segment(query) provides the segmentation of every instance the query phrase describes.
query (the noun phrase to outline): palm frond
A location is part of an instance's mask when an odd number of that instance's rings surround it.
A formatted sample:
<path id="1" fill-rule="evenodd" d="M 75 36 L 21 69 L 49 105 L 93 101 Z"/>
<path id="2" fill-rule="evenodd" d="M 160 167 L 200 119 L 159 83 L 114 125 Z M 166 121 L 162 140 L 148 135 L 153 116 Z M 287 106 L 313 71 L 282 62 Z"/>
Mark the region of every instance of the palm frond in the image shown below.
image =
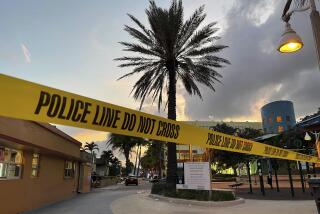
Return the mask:
<path id="1" fill-rule="evenodd" d="M 182 53 L 187 50 L 193 48 L 197 48 L 200 46 L 206 45 L 207 44 L 219 38 L 217 37 L 212 37 L 210 36 L 218 31 L 218 28 L 212 28 L 216 23 L 217 22 L 213 22 L 204 27 L 200 30 L 199 31 L 194 33 L 194 34 L 186 44 L 181 49 L 178 54 Z"/>
<path id="2" fill-rule="evenodd" d="M 152 46 L 153 43 L 151 39 L 147 36 L 141 32 L 133 28 L 126 25 L 125 26 L 124 30 L 126 31 L 132 36 L 137 39 L 142 43 L 149 46 Z"/>
<path id="3" fill-rule="evenodd" d="M 132 15 L 131 14 L 127 14 L 131 19 L 133 21 L 143 30 L 146 35 L 150 35 L 150 33 L 148 29 L 136 18 Z"/>
<path id="4" fill-rule="evenodd" d="M 214 45 L 210 46 L 197 49 L 192 49 L 185 53 L 186 56 L 201 56 L 205 55 L 212 54 L 219 52 L 224 49 L 228 47 L 229 46 L 219 45 Z"/>
<path id="5" fill-rule="evenodd" d="M 198 8 L 192 15 L 183 25 L 179 33 L 177 42 L 176 46 L 177 45 L 176 49 L 179 50 L 182 48 L 182 47 L 188 40 L 196 30 L 205 18 L 206 16 L 207 15 L 203 14 L 204 8 L 204 6 L 202 6 Z"/>
<path id="6" fill-rule="evenodd" d="M 129 43 L 125 42 L 120 42 L 120 44 L 124 45 L 126 48 L 122 50 L 127 51 L 135 52 L 147 55 L 155 56 L 159 57 L 160 55 L 156 52 L 146 48 L 138 44 Z"/>

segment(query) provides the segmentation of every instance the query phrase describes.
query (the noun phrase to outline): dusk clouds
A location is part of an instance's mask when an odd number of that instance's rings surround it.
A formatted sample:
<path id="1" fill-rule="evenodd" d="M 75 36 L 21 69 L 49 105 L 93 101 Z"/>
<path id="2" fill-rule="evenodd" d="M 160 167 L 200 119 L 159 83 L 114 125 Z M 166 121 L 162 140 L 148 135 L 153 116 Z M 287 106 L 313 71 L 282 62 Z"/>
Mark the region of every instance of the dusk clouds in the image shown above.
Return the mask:
<path id="1" fill-rule="evenodd" d="M 24 58 L 25 62 L 27 63 L 31 63 L 31 56 L 30 52 L 26 46 L 26 45 L 22 43 L 21 46 L 22 51 Z"/>
<path id="2" fill-rule="evenodd" d="M 284 28 L 284 24 L 281 20 L 281 13 L 285 2 L 281 1 L 260 0 L 260 1 L 241 0 L 236 2 L 225 16 L 228 27 L 223 33 L 221 43 L 228 45 L 229 47 L 222 55 L 231 61 L 232 65 L 220 70 L 220 72 L 223 76 L 222 80 L 223 85 L 217 83 L 216 92 L 213 93 L 206 89 L 202 90 L 205 95 L 203 102 L 199 106 L 199 100 L 185 96 L 186 100 L 186 112 L 191 118 L 201 120 L 208 120 L 209 118 L 216 120 L 261 121 L 260 114 L 260 109 L 262 105 L 275 100 L 286 99 L 293 101 L 297 117 L 316 111 L 320 103 L 320 74 L 312 34 L 308 12 L 294 14 L 290 24 L 303 39 L 305 46 L 299 53 L 283 55 L 277 52 L 277 45 Z"/>

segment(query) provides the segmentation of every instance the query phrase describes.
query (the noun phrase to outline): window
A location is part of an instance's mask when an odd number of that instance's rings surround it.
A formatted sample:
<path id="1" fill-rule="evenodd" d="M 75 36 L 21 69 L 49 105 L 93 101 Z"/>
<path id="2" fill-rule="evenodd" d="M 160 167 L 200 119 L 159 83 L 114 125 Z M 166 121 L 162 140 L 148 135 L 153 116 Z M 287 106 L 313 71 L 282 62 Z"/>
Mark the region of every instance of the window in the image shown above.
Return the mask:
<path id="1" fill-rule="evenodd" d="M 271 124 L 272 124 L 272 117 L 269 117 L 268 119 L 268 123 Z"/>
<path id="2" fill-rule="evenodd" d="M 19 178 L 21 177 L 22 165 L 22 152 L 17 150 L 11 149 L 4 147 L 0 147 L 0 179 L 14 179 Z"/>
<path id="3" fill-rule="evenodd" d="M 290 115 L 289 117 L 287 114 L 286 119 L 286 121 L 289 122 L 291 121 Z"/>
<path id="4" fill-rule="evenodd" d="M 65 161 L 64 177 L 67 178 L 73 178 L 75 173 L 74 174 L 75 170 L 75 164 L 71 161 Z"/>
<path id="5" fill-rule="evenodd" d="M 280 123 L 282 122 L 282 117 L 281 116 L 277 116 L 276 119 L 277 122 Z"/>
<path id="6" fill-rule="evenodd" d="M 284 127 L 282 126 L 278 126 L 278 132 L 280 133 L 284 131 Z"/>
<path id="7" fill-rule="evenodd" d="M 274 132 L 274 128 L 273 127 L 269 127 L 269 133 L 273 133 Z"/>
<path id="8" fill-rule="evenodd" d="M 31 177 L 38 177 L 39 175 L 40 158 L 40 155 L 35 153 L 34 153 L 32 157 L 32 166 L 31 173 Z"/>

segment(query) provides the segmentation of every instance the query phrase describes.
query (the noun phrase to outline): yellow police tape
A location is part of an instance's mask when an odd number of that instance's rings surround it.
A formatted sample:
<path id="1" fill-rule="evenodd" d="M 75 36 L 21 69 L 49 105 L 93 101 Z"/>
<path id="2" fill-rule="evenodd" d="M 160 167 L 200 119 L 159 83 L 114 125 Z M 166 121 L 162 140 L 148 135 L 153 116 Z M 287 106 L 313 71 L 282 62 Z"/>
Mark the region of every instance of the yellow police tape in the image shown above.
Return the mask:
<path id="1" fill-rule="evenodd" d="M 0 115 L 13 118 L 37 121 L 58 124 L 108 132 L 119 134 L 182 144 L 187 144 L 202 147 L 249 154 L 273 158 L 320 163 L 319 158 L 264 144 L 202 128 L 192 126 L 182 122 L 175 121 L 119 106 L 81 96 L 30 82 L 23 80 L 0 74 Z"/>

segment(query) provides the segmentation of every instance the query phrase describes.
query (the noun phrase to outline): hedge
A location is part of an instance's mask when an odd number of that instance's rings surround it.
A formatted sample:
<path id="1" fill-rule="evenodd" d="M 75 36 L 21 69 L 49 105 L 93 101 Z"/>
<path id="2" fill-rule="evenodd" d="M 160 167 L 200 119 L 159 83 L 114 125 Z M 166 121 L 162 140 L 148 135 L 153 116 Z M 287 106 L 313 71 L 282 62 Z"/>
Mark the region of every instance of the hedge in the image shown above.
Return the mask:
<path id="1" fill-rule="evenodd" d="M 210 194 L 209 195 L 209 190 L 198 190 L 180 189 L 176 189 L 174 185 L 170 184 L 162 183 L 156 183 L 152 185 L 151 194 L 155 194 L 164 196 L 169 197 L 185 199 L 203 201 L 228 201 L 235 200 L 235 196 L 233 192 L 229 191 L 227 191 L 211 190 L 211 198 L 209 198 Z"/>

